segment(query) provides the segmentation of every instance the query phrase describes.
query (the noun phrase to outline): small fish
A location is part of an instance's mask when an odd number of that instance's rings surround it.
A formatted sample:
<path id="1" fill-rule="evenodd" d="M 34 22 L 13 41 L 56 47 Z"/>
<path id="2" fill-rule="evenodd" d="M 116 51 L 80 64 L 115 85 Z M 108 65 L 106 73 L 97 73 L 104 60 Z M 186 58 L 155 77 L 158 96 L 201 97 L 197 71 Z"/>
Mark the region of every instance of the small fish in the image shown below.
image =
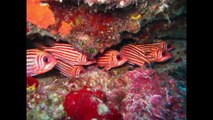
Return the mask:
<path id="1" fill-rule="evenodd" d="M 162 48 L 153 46 L 144 46 L 139 48 L 141 49 L 141 50 L 147 59 L 151 62 L 163 62 L 171 58 L 172 56 L 173 55 L 166 50 Z"/>
<path id="2" fill-rule="evenodd" d="M 164 49 L 168 51 L 172 51 L 170 50 L 174 49 L 174 46 L 170 44 L 167 44 L 165 41 L 159 40 L 157 42 L 150 44 L 143 44 L 135 45 L 141 48 L 145 47 L 143 46 L 150 47 L 159 47 Z"/>
<path id="3" fill-rule="evenodd" d="M 55 66 L 57 62 L 55 58 L 50 54 L 46 52 L 36 49 L 28 49 L 27 52 L 26 57 L 27 67 L 26 65 L 27 69 L 27 76 L 33 76 L 44 73 L 50 70 Z"/>
<path id="4" fill-rule="evenodd" d="M 148 64 L 150 65 L 150 61 L 148 60 L 144 54 L 140 49 L 140 48 L 136 46 L 131 44 L 126 44 L 128 45 L 123 46 L 120 51 L 127 59 L 129 64 L 131 64 L 135 65 L 135 64 L 141 67 L 144 67 L 146 62 Z"/>
<path id="5" fill-rule="evenodd" d="M 60 72 L 61 74 L 67 77 L 71 77 L 80 75 L 81 74 L 86 72 L 86 70 L 81 66 L 71 66 L 71 65 L 59 60 L 58 61 L 56 67 Z"/>
<path id="6" fill-rule="evenodd" d="M 117 67 L 123 65 L 126 61 L 127 63 L 127 61 L 126 57 L 125 57 L 117 51 L 115 50 L 109 50 L 104 53 L 103 54 L 103 55 L 97 58 L 97 66 L 104 67 L 104 70 L 108 70 L 112 68 Z"/>
<path id="7" fill-rule="evenodd" d="M 80 52 L 75 49 L 69 44 L 60 43 L 56 43 L 51 47 L 43 47 L 44 51 L 49 52 L 57 59 L 67 63 L 73 66 L 74 65 L 89 65 L 95 63 L 96 61 L 95 59 L 91 60 L 88 60 L 87 56 L 84 54 Z"/>

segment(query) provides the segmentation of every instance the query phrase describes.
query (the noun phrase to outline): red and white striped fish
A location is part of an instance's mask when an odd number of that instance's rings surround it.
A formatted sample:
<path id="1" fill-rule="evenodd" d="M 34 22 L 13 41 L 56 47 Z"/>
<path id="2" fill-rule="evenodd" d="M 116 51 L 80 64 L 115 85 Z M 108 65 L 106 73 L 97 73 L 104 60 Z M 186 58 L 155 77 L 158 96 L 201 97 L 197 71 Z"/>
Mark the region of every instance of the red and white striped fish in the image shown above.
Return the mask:
<path id="1" fill-rule="evenodd" d="M 65 62 L 73 66 L 74 65 L 89 65 L 95 63 L 96 61 L 95 59 L 91 60 L 88 60 L 87 56 L 84 54 L 80 52 L 75 49 L 69 44 L 60 43 L 56 43 L 51 47 L 43 47 L 44 51 L 49 52 L 57 59 Z"/>
<path id="2" fill-rule="evenodd" d="M 167 44 L 165 41 L 159 40 L 157 42 L 150 44 L 141 44 L 135 45 L 141 48 L 145 47 L 143 46 L 150 47 L 159 47 L 165 49 L 165 50 L 170 51 L 175 48 L 174 47 L 174 46 L 170 44 Z"/>
<path id="3" fill-rule="evenodd" d="M 28 49 L 26 54 L 26 58 L 27 66 L 26 64 L 27 70 L 27 76 L 33 76 L 44 73 L 50 70 L 55 66 L 57 62 L 55 58 L 50 54 L 46 52 L 36 49 Z"/>
<path id="4" fill-rule="evenodd" d="M 59 60 L 58 61 L 56 67 L 60 72 L 61 74 L 67 77 L 71 77 L 80 75 L 81 74 L 86 72 L 86 70 L 81 66 L 71 66 L 71 65 Z"/>
<path id="5" fill-rule="evenodd" d="M 148 64 L 150 65 L 150 61 L 148 60 L 144 54 L 140 49 L 140 48 L 136 46 L 131 44 L 126 44 L 128 45 L 123 46 L 120 51 L 127 59 L 129 64 L 131 64 L 135 65 L 135 64 L 141 67 L 144 67 L 146 62 Z"/>
<path id="6" fill-rule="evenodd" d="M 141 50 L 147 59 L 151 62 L 163 62 L 171 58 L 172 56 L 172 54 L 168 52 L 168 51 L 164 49 L 159 47 L 149 46 L 144 46 L 139 48 L 141 49 Z"/>
<path id="7" fill-rule="evenodd" d="M 127 61 L 126 57 L 125 57 L 117 51 L 115 50 L 109 50 L 104 53 L 103 54 L 103 55 L 97 58 L 97 66 L 104 67 L 104 70 L 108 70 L 112 68 L 117 67 L 123 65 L 126 61 L 127 63 Z"/>

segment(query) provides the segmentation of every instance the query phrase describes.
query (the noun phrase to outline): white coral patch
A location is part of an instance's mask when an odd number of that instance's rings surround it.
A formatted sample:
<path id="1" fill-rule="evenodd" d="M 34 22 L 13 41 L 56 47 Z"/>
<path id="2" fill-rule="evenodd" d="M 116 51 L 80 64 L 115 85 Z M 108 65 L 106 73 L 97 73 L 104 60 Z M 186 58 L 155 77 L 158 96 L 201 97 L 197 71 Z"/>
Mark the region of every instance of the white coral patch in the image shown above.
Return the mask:
<path id="1" fill-rule="evenodd" d="M 109 111 L 108 107 L 104 104 L 100 103 L 98 106 L 98 110 L 97 108 L 98 112 L 98 114 L 101 115 L 106 114 L 108 111 L 109 113 Z"/>
<path id="2" fill-rule="evenodd" d="M 119 6 L 123 7 L 125 4 L 125 2 L 124 1 L 120 1 Z"/>
<path id="3" fill-rule="evenodd" d="M 98 2 L 102 3 L 106 3 L 108 1 L 106 0 L 98 0 Z"/>

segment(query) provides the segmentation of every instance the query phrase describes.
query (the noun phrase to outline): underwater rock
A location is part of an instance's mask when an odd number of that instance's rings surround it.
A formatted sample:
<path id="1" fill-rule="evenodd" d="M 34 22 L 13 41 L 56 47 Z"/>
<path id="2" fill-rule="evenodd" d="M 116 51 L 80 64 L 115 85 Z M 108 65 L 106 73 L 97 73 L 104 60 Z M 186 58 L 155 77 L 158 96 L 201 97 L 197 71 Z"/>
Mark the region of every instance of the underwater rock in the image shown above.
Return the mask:
<path id="1" fill-rule="evenodd" d="M 126 73 L 115 76 L 114 77 L 113 73 L 103 71 L 94 67 L 90 67 L 91 70 L 86 73 L 80 77 L 74 79 L 70 84 L 75 84 L 74 88 L 69 90 L 72 91 L 79 90 L 86 86 L 90 89 L 96 91 L 100 90 L 106 93 L 107 102 L 112 106 L 121 110 L 121 113 L 124 119 L 124 120 L 147 119 L 167 119 L 165 118 L 174 119 L 181 119 L 185 118 L 185 96 L 186 94 L 184 90 L 185 87 L 184 84 L 174 79 L 166 73 L 158 73 L 152 69 L 145 69 L 137 68 L 130 71 L 126 71 Z"/>
<path id="2" fill-rule="evenodd" d="M 105 5 L 106 7 L 106 9 L 117 8 L 123 8 L 128 6 L 132 4 L 136 4 L 139 2 L 136 0 L 69 0 L 69 2 L 75 2 L 79 4 L 82 3 L 89 5 L 91 7 L 92 7 L 96 5 Z M 66 0 L 41 0 L 44 1 L 53 1 L 62 3 Z"/>
<path id="3" fill-rule="evenodd" d="M 41 80 L 40 76 L 36 79 L 39 79 L 39 85 L 35 92 L 28 92 L 26 96 L 27 98 L 27 120 L 36 120 L 55 119 L 64 119 L 65 115 L 63 104 L 64 98 L 65 96 L 68 92 L 65 86 L 63 86 L 65 81 L 68 79 L 64 79 L 64 81 L 62 81 L 53 76 L 49 77 L 43 77 Z"/>
<path id="4" fill-rule="evenodd" d="M 165 0 L 161 1 L 155 0 L 147 1 L 149 0 L 139 1 L 135 1 L 137 5 L 131 8 L 124 8 L 121 10 L 117 9 L 113 10 L 103 10 L 101 6 L 99 7 L 91 7 L 87 5 L 72 0 L 68 1 L 51 0 L 43 0 L 40 4 L 38 0 L 31 2 L 34 0 L 28 0 L 28 9 L 29 19 L 27 19 L 27 26 L 29 30 L 27 33 L 27 37 L 30 39 L 36 34 L 45 37 L 40 40 L 50 37 L 57 41 L 64 41 L 69 43 L 88 55 L 88 57 L 93 58 L 97 53 L 102 52 L 107 48 L 111 46 L 116 45 L 121 42 L 121 37 L 126 38 L 119 35 L 125 31 L 132 33 L 136 33 L 140 30 L 142 25 L 143 30 L 140 33 L 139 37 L 135 38 L 134 36 L 130 35 L 129 39 L 138 39 L 143 42 L 145 38 L 147 40 L 157 36 L 162 37 L 166 36 L 167 31 L 174 28 L 176 26 L 181 24 L 172 21 L 170 21 L 170 17 L 174 18 L 181 15 L 185 11 L 184 7 L 185 3 L 184 1 L 179 2 L 175 0 L 169 1 Z M 172 23 L 172 25 L 167 24 L 155 25 L 148 26 L 144 28 L 147 24 L 152 24 L 152 21 L 157 19 L 163 19 L 167 21 Z M 37 14 L 33 12 L 36 7 L 29 7 L 35 5 L 47 9 L 52 12 L 51 13 L 43 11 L 44 13 Z M 134 1 L 135 0 L 120 0 L 129 3 L 134 3 Z M 107 1 L 90 0 L 86 2 L 105 2 Z M 182 29 L 180 29 L 180 37 L 182 34 Z M 174 32 L 169 32 L 173 37 Z M 50 17 L 43 17 L 45 13 L 45 16 L 50 15 Z M 117 0 L 111 3 L 120 2 Z M 37 16 L 35 17 L 30 18 L 30 16 Z M 53 18 L 55 20 L 48 20 Z M 170 28 L 174 24 L 176 25 Z M 39 22 L 32 22 L 37 21 Z M 164 32 L 157 32 L 162 31 Z"/>
<path id="5" fill-rule="evenodd" d="M 116 69 L 125 69 L 126 72 L 117 73 L 115 69 L 109 71 L 104 71 L 94 66 L 90 66 L 86 68 L 87 72 L 76 77 L 70 78 L 63 77 L 55 74 L 46 78 L 45 77 L 39 78 L 40 84 L 35 93 L 27 93 L 28 118 L 35 118 L 39 119 L 42 117 L 47 118 L 51 118 L 57 119 L 66 117 L 66 112 L 69 112 L 68 115 L 70 116 L 77 117 L 85 115 L 84 112 L 87 112 L 85 106 L 94 110 L 90 110 L 91 116 L 83 116 L 89 118 L 94 116 L 97 118 L 102 117 L 98 115 L 104 112 L 104 111 L 109 110 L 114 113 L 109 115 L 109 116 L 113 117 L 114 114 L 116 114 L 116 118 L 120 116 L 121 113 L 123 120 L 148 119 L 156 120 L 159 119 L 173 119 L 177 120 L 185 118 L 186 111 L 186 107 L 184 103 L 186 102 L 185 97 L 186 95 L 185 84 L 182 80 L 181 82 L 168 75 L 167 73 L 159 73 L 152 69 L 146 69 L 136 68 L 132 70 L 128 71 L 131 66 L 125 66 L 117 68 Z M 67 110 L 69 107 L 66 106 L 73 106 L 70 108 L 77 108 L 75 109 Z M 111 119 L 105 116 L 104 116 L 105 119 Z M 91 101 L 90 97 L 95 98 Z M 74 115 L 74 112 L 79 113 Z M 99 111 L 96 109 L 100 107 Z M 55 115 L 53 118 L 51 115 Z M 84 102 L 80 101 L 84 100 Z M 71 103 L 75 102 L 75 104 Z"/>
<path id="6" fill-rule="evenodd" d="M 137 0 L 84 0 L 84 3 L 89 4 L 87 5 L 91 6 L 95 4 L 100 4 L 98 5 L 105 4 L 106 4 L 108 9 L 109 9 L 115 6 L 117 8 L 122 8 L 126 7 L 131 4 L 136 3 L 137 3 Z"/>
<path id="7" fill-rule="evenodd" d="M 33 34 L 38 33 L 44 36 L 49 36 L 53 37 L 56 41 L 65 41 L 71 44 L 83 52 L 87 54 L 90 58 L 96 55 L 97 53 L 102 52 L 107 48 L 113 45 L 117 45 L 120 41 L 120 33 L 124 31 L 128 31 L 132 33 L 135 33 L 140 30 L 140 25 L 138 21 L 130 18 L 131 14 L 136 10 L 131 10 L 130 12 L 126 13 L 119 14 L 118 12 L 110 12 L 98 11 L 85 5 L 80 5 L 78 6 L 74 4 L 62 4 L 55 2 L 48 2 L 48 8 L 54 13 L 55 24 L 51 24 L 47 27 L 40 30 L 46 30 L 41 32 L 37 26 L 44 23 L 38 22 L 39 23 L 34 23 L 27 19 L 28 25 L 29 30 L 28 35 L 29 38 Z"/>
<path id="8" fill-rule="evenodd" d="M 175 49 L 171 51 L 173 55 L 172 59 L 162 63 L 153 63 L 150 67 L 153 69 L 138 68 L 138 66 L 127 64 L 113 68 L 108 71 L 103 70 L 94 65 L 85 66 L 85 73 L 70 78 L 63 76 L 56 68 L 47 73 L 36 76 L 37 81 L 28 82 L 27 88 L 34 85 L 34 89 L 27 93 L 27 120 L 50 120 L 48 119 L 61 120 L 83 117 L 86 119 L 101 118 L 112 120 L 122 119 L 127 120 L 138 120 L 142 119 L 149 120 L 157 120 L 161 119 L 176 120 L 186 120 L 186 76 L 185 72 L 186 66 L 186 44 L 185 35 L 186 25 L 185 18 L 186 4 L 185 0 L 106 0 L 27 0 L 27 36 L 28 48 L 38 47 L 31 44 L 35 43 L 46 42 L 51 39 L 57 42 L 70 44 L 78 50 L 86 54 L 91 59 L 99 53 L 101 54 L 108 48 L 119 50 L 124 44 L 137 44 L 152 43 L 157 39 L 162 39 L 168 43 L 174 45 Z M 120 1 L 126 1 L 120 8 L 116 8 Z M 88 112 L 86 108 L 92 109 Z M 41 11 L 37 12 L 38 7 Z M 171 38 L 175 40 L 167 39 Z"/>
<path id="9" fill-rule="evenodd" d="M 144 41 L 149 41 L 153 39 L 174 39 L 178 40 L 183 39 L 181 40 L 186 39 L 186 17 L 181 17 L 173 19 L 169 20 L 162 20 L 156 21 L 150 24 L 148 24 L 139 32 L 143 34 L 139 34 L 138 32 L 138 36 L 132 38 L 135 40 L 139 43 L 143 42 Z M 143 41 L 140 40 L 142 39 Z"/>

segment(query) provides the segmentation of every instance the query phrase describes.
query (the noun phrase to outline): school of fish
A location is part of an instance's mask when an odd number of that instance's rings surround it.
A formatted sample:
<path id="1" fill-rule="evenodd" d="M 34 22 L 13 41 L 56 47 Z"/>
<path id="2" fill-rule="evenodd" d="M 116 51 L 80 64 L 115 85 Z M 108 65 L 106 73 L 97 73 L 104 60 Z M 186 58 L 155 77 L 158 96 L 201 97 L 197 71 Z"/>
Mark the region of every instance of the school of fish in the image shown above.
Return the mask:
<path id="1" fill-rule="evenodd" d="M 133 65 L 137 65 L 140 67 L 145 67 L 147 63 L 149 66 L 151 62 L 162 62 L 166 61 L 172 57 L 172 54 L 169 52 L 175 47 L 171 45 L 169 45 L 164 41 L 161 40 L 151 44 L 136 44 L 138 45 L 130 44 L 125 45 L 119 50 L 121 51 L 113 50 L 111 49 L 106 51 L 99 56 L 95 59 L 88 59 L 88 57 L 83 53 L 77 50 L 69 44 L 61 43 L 55 43 L 50 47 L 43 47 L 43 50 L 33 49 L 28 49 L 27 52 L 27 76 L 33 76 L 41 74 L 49 71 L 54 68 L 58 69 L 63 76 L 70 77 L 77 76 L 81 74 L 86 72 L 86 69 L 83 67 L 88 65 L 95 64 L 99 67 L 103 67 L 103 70 L 107 70 L 107 71 L 111 69 L 122 65 L 127 62 L 128 63 Z"/>

